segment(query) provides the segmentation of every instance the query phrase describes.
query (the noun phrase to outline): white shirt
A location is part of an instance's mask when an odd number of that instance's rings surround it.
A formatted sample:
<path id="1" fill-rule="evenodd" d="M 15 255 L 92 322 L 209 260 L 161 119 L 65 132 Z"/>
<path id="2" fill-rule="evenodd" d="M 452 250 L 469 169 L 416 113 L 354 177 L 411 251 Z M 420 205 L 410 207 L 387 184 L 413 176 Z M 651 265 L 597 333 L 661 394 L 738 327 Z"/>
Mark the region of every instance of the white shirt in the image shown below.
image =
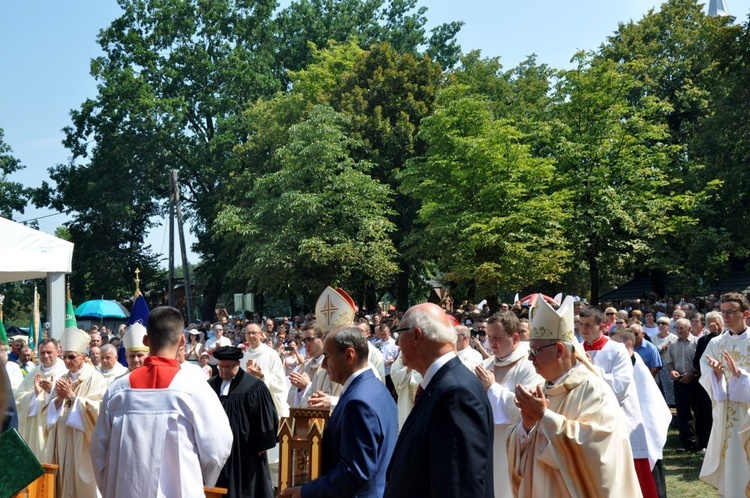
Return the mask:
<path id="1" fill-rule="evenodd" d="M 448 362 L 452 359 L 456 357 L 455 351 L 450 351 L 435 360 L 428 368 L 420 385 L 425 389 L 428 387 L 429 383 L 436 373 Z"/>

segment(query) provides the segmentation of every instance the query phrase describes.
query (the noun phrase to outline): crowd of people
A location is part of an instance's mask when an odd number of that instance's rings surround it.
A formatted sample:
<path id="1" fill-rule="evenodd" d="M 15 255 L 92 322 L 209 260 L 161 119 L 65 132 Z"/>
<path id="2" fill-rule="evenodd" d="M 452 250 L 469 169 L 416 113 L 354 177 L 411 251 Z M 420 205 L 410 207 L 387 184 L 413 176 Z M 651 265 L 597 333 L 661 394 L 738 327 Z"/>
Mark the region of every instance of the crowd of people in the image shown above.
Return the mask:
<path id="1" fill-rule="evenodd" d="M 747 336 L 750 306 L 744 294 L 729 293 L 716 300 L 698 302 L 632 301 L 599 308 L 568 297 L 561 304 L 538 298 L 536 303 L 503 303 L 497 312 L 469 307 L 456 313 L 426 302 L 406 310 L 359 315 L 345 292 L 328 288 L 312 314 L 257 320 L 227 317 L 185 327 L 180 312 L 167 306 L 153 309 L 145 326 L 139 323 L 118 330 L 66 328 L 59 340 L 44 337 L 34 351 L 19 337 L 0 350 L 15 401 L 14 424 L 39 461 L 58 465 L 57 496 L 203 496 L 203 486 L 226 487 L 230 497 L 291 497 L 388 496 L 628 496 L 665 497 L 667 493 L 662 455 L 674 408 L 681 450 L 705 454 L 700 478 L 717 488 L 720 496 L 739 497 L 750 493 L 747 426 L 750 422 L 750 343 Z M 277 435 L 281 419 L 289 416 L 290 407 L 332 410 L 323 437 L 322 476 L 312 482 L 276 491 L 272 471 L 279 460 Z"/>

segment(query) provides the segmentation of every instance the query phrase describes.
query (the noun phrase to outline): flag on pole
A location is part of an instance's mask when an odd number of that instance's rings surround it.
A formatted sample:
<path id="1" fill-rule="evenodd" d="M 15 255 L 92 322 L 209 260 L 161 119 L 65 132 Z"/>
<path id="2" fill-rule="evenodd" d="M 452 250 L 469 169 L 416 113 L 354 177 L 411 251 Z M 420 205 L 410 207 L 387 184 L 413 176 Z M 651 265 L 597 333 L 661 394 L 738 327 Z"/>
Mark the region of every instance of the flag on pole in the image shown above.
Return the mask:
<path id="1" fill-rule="evenodd" d="M 29 347 L 33 350 L 37 345 L 40 335 L 40 324 L 39 301 L 39 295 L 35 284 L 34 288 L 33 307 L 30 320 L 29 331 Z"/>
<path id="2" fill-rule="evenodd" d="M 71 297 L 70 292 L 70 287 L 68 283 L 67 288 L 67 300 L 65 318 L 65 328 L 77 327 L 77 322 L 75 316 L 74 308 Z"/>
<path id="3" fill-rule="evenodd" d="M 9 347 L 8 340 L 8 334 L 5 330 L 5 325 L 3 325 L 3 313 L 1 308 L 0 311 L 0 344 L 4 344 Z"/>
<path id="4" fill-rule="evenodd" d="M 9 343 L 6 330 L 4 326 L 3 320 L 3 316 L 2 305 L 4 300 L 4 296 L 0 294 L 0 343 L 7 345 L 9 345 Z"/>

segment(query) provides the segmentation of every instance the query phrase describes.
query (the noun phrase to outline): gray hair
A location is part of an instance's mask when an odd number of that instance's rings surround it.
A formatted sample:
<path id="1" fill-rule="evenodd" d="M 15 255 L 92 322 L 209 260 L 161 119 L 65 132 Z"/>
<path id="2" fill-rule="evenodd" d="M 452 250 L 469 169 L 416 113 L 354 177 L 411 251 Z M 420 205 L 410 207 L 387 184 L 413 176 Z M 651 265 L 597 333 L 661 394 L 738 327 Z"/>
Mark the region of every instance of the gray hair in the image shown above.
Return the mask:
<path id="1" fill-rule="evenodd" d="M 400 323 L 400 328 L 419 328 L 427 339 L 433 341 L 443 343 L 455 343 L 457 340 L 457 334 L 455 328 L 442 322 L 431 313 L 420 308 L 412 308 L 405 313 Z"/>
<path id="2" fill-rule="evenodd" d="M 724 327 L 724 323 L 723 318 L 720 312 L 718 311 L 711 311 L 705 314 L 705 322 L 707 323 L 714 320 L 718 321 L 721 325 L 722 329 Z"/>
<path id="3" fill-rule="evenodd" d="M 102 356 L 110 352 L 116 355 L 117 357 L 117 349 L 111 344 L 106 344 L 100 347 L 100 353 Z"/>

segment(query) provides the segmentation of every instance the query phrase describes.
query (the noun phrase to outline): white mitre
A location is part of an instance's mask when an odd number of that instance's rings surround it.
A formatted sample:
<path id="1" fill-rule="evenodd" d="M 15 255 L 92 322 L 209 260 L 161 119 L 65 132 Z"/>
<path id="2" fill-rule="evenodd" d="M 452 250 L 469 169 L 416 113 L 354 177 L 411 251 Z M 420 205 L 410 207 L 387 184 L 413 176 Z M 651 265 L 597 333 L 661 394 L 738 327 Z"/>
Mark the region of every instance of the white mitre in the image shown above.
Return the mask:
<path id="1" fill-rule="evenodd" d="M 577 361 L 584 364 L 587 368 L 599 376 L 601 371 L 592 364 L 583 348 L 582 344 L 576 339 L 574 329 L 573 297 L 569 295 L 565 299 L 557 311 L 543 299 L 537 299 L 532 314 L 530 325 L 530 339 L 545 339 L 561 341 L 573 345 Z"/>
<path id="2" fill-rule="evenodd" d="M 573 300 L 572 296 L 567 296 L 559 308 L 556 310 L 543 299 L 537 299 L 532 313 L 532 317 L 530 323 L 530 339 L 552 339 L 574 344 L 578 342 L 575 336 L 574 329 Z"/>
<path id="3" fill-rule="evenodd" d="M 62 351 L 74 351 L 83 354 L 87 352 L 91 339 L 89 335 L 84 331 L 75 327 L 68 327 L 63 332 L 60 339 L 60 346 Z"/>
<path id="4" fill-rule="evenodd" d="M 149 348 L 145 345 L 143 340 L 147 333 L 147 329 L 140 322 L 136 322 L 126 329 L 123 339 L 124 346 L 127 352 L 140 351 L 148 352 Z"/>
<path id="5" fill-rule="evenodd" d="M 327 332 L 344 325 L 352 325 L 354 321 L 355 315 L 354 300 L 342 289 L 334 289 L 328 286 L 320 296 L 316 304 L 315 312 L 316 320 L 323 331 Z"/>

